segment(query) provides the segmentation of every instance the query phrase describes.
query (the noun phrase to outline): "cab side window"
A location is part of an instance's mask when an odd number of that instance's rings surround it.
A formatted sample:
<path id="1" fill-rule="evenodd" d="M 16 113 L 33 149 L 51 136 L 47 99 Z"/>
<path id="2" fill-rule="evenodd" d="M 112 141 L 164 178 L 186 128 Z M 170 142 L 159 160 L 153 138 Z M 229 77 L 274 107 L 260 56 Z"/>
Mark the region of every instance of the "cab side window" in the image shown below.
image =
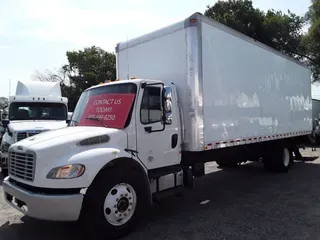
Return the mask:
<path id="1" fill-rule="evenodd" d="M 149 124 L 159 122 L 161 121 L 162 112 L 161 103 L 161 88 L 159 87 L 151 86 L 147 86 L 144 90 L 141 106 L 140 113 L 140 119 L 142 124 Z"/>

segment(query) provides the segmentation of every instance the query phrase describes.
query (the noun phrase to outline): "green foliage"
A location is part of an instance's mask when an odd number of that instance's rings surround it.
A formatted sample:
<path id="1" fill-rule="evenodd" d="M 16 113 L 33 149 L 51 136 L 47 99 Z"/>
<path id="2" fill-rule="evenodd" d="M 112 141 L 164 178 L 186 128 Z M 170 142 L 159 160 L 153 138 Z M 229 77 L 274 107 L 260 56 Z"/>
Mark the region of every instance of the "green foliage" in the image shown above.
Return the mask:
<path id="1" fill-rule="evenodd" d="M 100 48 L 95 46 L 91 46 L 83 50 L 73 51 L 68 51 L 66 55 L 69 63 L 53 71 L 48 70 L 43 73 L 36 70 L 30 79 L 40 81 L 60 82 L 61 86 L 62 96 L 68 97 L 69 104 L 69 111 L 73 111 L 82 92 L 86 89 L 90 87 L 106 80 L 115 80 L 116 76 L 116 61 L 115 54 L 107 52 Z"/>
<path id="2" fill-rule="evenodd" d="M 220 1 L 216 2 L 213 6 L 208 5 L 206 10 L 204 14 L 209 17 L 217 21 L 238 31 L 246 35 L 255 39 L 263 39 L 262 23 L 264 18 L 264 14 L 258 9 L 254 8 L 251 1 L 247 0 L 231 0 L 227 1 Z"/>
<path id="3" fill-rule="evenodd" d="M 305 56 L 305 51 L 301 43 L 303 36 L 302 29 L 305 23 L 304 18 L 296 15 L 288 11 L 288 14 L 285 14 L 280 11 L 269 10 L 265 15 L 263 23 L 263 29 L 265 30 L 264 43 L 286 54 L 299 60 L 302 60 Z"/>
<path id="4" fill-rule="evenodd" d="M 265 44 L 290 56 L 300 60 L 305 57 L 304 48 L 301 43 L 303 36 L 302 31 L 305 21 L 303 17 L 295 15 L 289 11 L 287 14 L 272 9 L 266 12 L 264 12 L 257 8 L 253 7 L 252 1 L 248 0 L 230 0 L 226 1 L 218 1 L 212 6 L 207 6 L 205 13 L 205 15 L 240 32 L 256 40 Z"/>
<path id="5" fill-rule="evenodd" d="M 320 0 L 312 0 L 311 5 L 308 12 L 306 14 L 306 19 L 309 21 L 310 25 L 307 36 L 303 39 L 303 42 L 307 51 L 307 53 L 310 58 L 310 66 L 313 72 L 313 75 L 314 81 L 320 82 Z"/>
<path id="6" fill-rule="evenodd" d="M 69 97 L 69 107 L 72 111 L 75 106 L 82 91 L 90 87 L 106 80 L 114 80 L 116 77 L 116 63 L 115 54 L 107 52 L 96 46 L 92 46 L 83 50 L 75 51 L 69 51 L 66 53 L 69 64 L 62 66 L 63 71 L 65 72 L 69 79 L 69 84 L 62 84 L 62 91 L 63 95 Z"/>

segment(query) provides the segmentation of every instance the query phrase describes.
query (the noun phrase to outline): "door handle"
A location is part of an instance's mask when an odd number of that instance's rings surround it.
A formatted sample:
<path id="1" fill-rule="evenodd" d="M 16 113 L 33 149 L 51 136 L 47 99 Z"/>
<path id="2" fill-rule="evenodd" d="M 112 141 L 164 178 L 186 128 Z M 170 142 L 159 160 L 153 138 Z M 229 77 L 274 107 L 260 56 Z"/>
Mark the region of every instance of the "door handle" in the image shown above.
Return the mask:
<path id="1" fill-rule="evenodd" d="M 177 145 L 178 141 L 178 134 L 173 134 L 171 140 L 171 146 L 173 150 Z"/>

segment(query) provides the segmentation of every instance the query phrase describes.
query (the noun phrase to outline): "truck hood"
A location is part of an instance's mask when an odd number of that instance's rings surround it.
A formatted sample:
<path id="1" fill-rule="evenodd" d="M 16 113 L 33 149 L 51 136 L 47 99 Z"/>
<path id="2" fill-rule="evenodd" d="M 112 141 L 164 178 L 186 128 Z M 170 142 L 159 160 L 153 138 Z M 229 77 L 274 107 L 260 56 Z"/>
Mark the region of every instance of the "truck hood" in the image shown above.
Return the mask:
<path id="1" fill-rule="evenodd" d="M 36 164 L 35 171 L 35 177 L 33 182 L 26 181 L 21 178 L 15 177 L 14 174 L 10 174 L 11 177 L 23 183 L 32 185 L 33 186 L 54 188 L 60 184 L 60 188 L 65 188 L 69 185 L 71 189 L 75 182 L 77 186 L 84 187 L 89 185 L 86 183 L 81 185 L 81 181 L 77 183 L 78 179 L 73 181 L 65 181 L 66 185 L 64 183 L 54 180 L 47 179 L 46 176 L 51 169 L 57 167 L 74 163 L 80 163 L 85 165 L 88 169 L 86 176 L 83 181 L 90 176 L 90 177 L 95 176 L 98 170 L 90 171 L 91 168 L 97 168 L 99 169 L 110 160 L 108 157 L 117 158 L 119 152 L 127 147 L 128 139 L 128 135 L 125 130 L 114 129 L 112 128 L 80 126 L 72 126 L 70 127 L 44 132 L 20 141 L 11 145 L 8 152 L 13 151 L 17 153 L 24 153 L 31 152 L 35 155 L 33 158 Z M 80 141 L 93 137 L 102 135 L 108 135 L 107 140 L 102 142 L 94 141 L 84 141 L 84 144 L 79 145 Z M 112 156 L 107 156 L 108 154 L 112 154 Z"/>
<path id="2" fill-rule="evenodd" d="M 40 149 L 53 147 L 59 145 L 66 145 L 76 143 L 84 139 L 96 136 L 103 135 L 114 135 L 120 132 L 122 133 L 119 135 L 126 135 L 124 131 L 116 129 L 100 127 L 87 127 L 77 126 L 75 127 L 68 127 L 49 131 L 43 132 L 34 136 L 20 141 L 12 145 L 13 148 L 20 146 L 32 149 Z"/>
<path id="3" fill-rule="evenodd" d="M 66 121 L 57 121 L 43 120 L 41 121 L 12 121 L 8 126 L 9 130 L 12 132 L 16 132 L 32 130 L 41 130 L 39 131 L 47 130 L 51 130 L 66 127 L 67 125 Z"/>

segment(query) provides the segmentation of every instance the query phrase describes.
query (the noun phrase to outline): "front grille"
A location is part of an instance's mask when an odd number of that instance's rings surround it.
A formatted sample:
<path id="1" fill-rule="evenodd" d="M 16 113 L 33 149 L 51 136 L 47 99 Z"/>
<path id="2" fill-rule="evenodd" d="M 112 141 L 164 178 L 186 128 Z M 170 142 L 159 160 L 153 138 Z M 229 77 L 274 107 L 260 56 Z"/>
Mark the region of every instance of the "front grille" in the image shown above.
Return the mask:
<path id="1" fill-rule="evenodd" d="M 17 141 L 20 141 L 24 139 L 35 135 L 40 133 L 41 132 L 43 131 L 37 131 L 35 132 L 19 132 L 17 135 Z"/>
<path id="2" fill-rule="evenodd" d="M 13 176 L 23 179 L 23 180 L 32 181 L 34 180 L 35 162 L 36 159 L 35 154 L 31 153 L 32 152 L 23 153 L 11 151 L 9 153 L 9 173 Z"/>

